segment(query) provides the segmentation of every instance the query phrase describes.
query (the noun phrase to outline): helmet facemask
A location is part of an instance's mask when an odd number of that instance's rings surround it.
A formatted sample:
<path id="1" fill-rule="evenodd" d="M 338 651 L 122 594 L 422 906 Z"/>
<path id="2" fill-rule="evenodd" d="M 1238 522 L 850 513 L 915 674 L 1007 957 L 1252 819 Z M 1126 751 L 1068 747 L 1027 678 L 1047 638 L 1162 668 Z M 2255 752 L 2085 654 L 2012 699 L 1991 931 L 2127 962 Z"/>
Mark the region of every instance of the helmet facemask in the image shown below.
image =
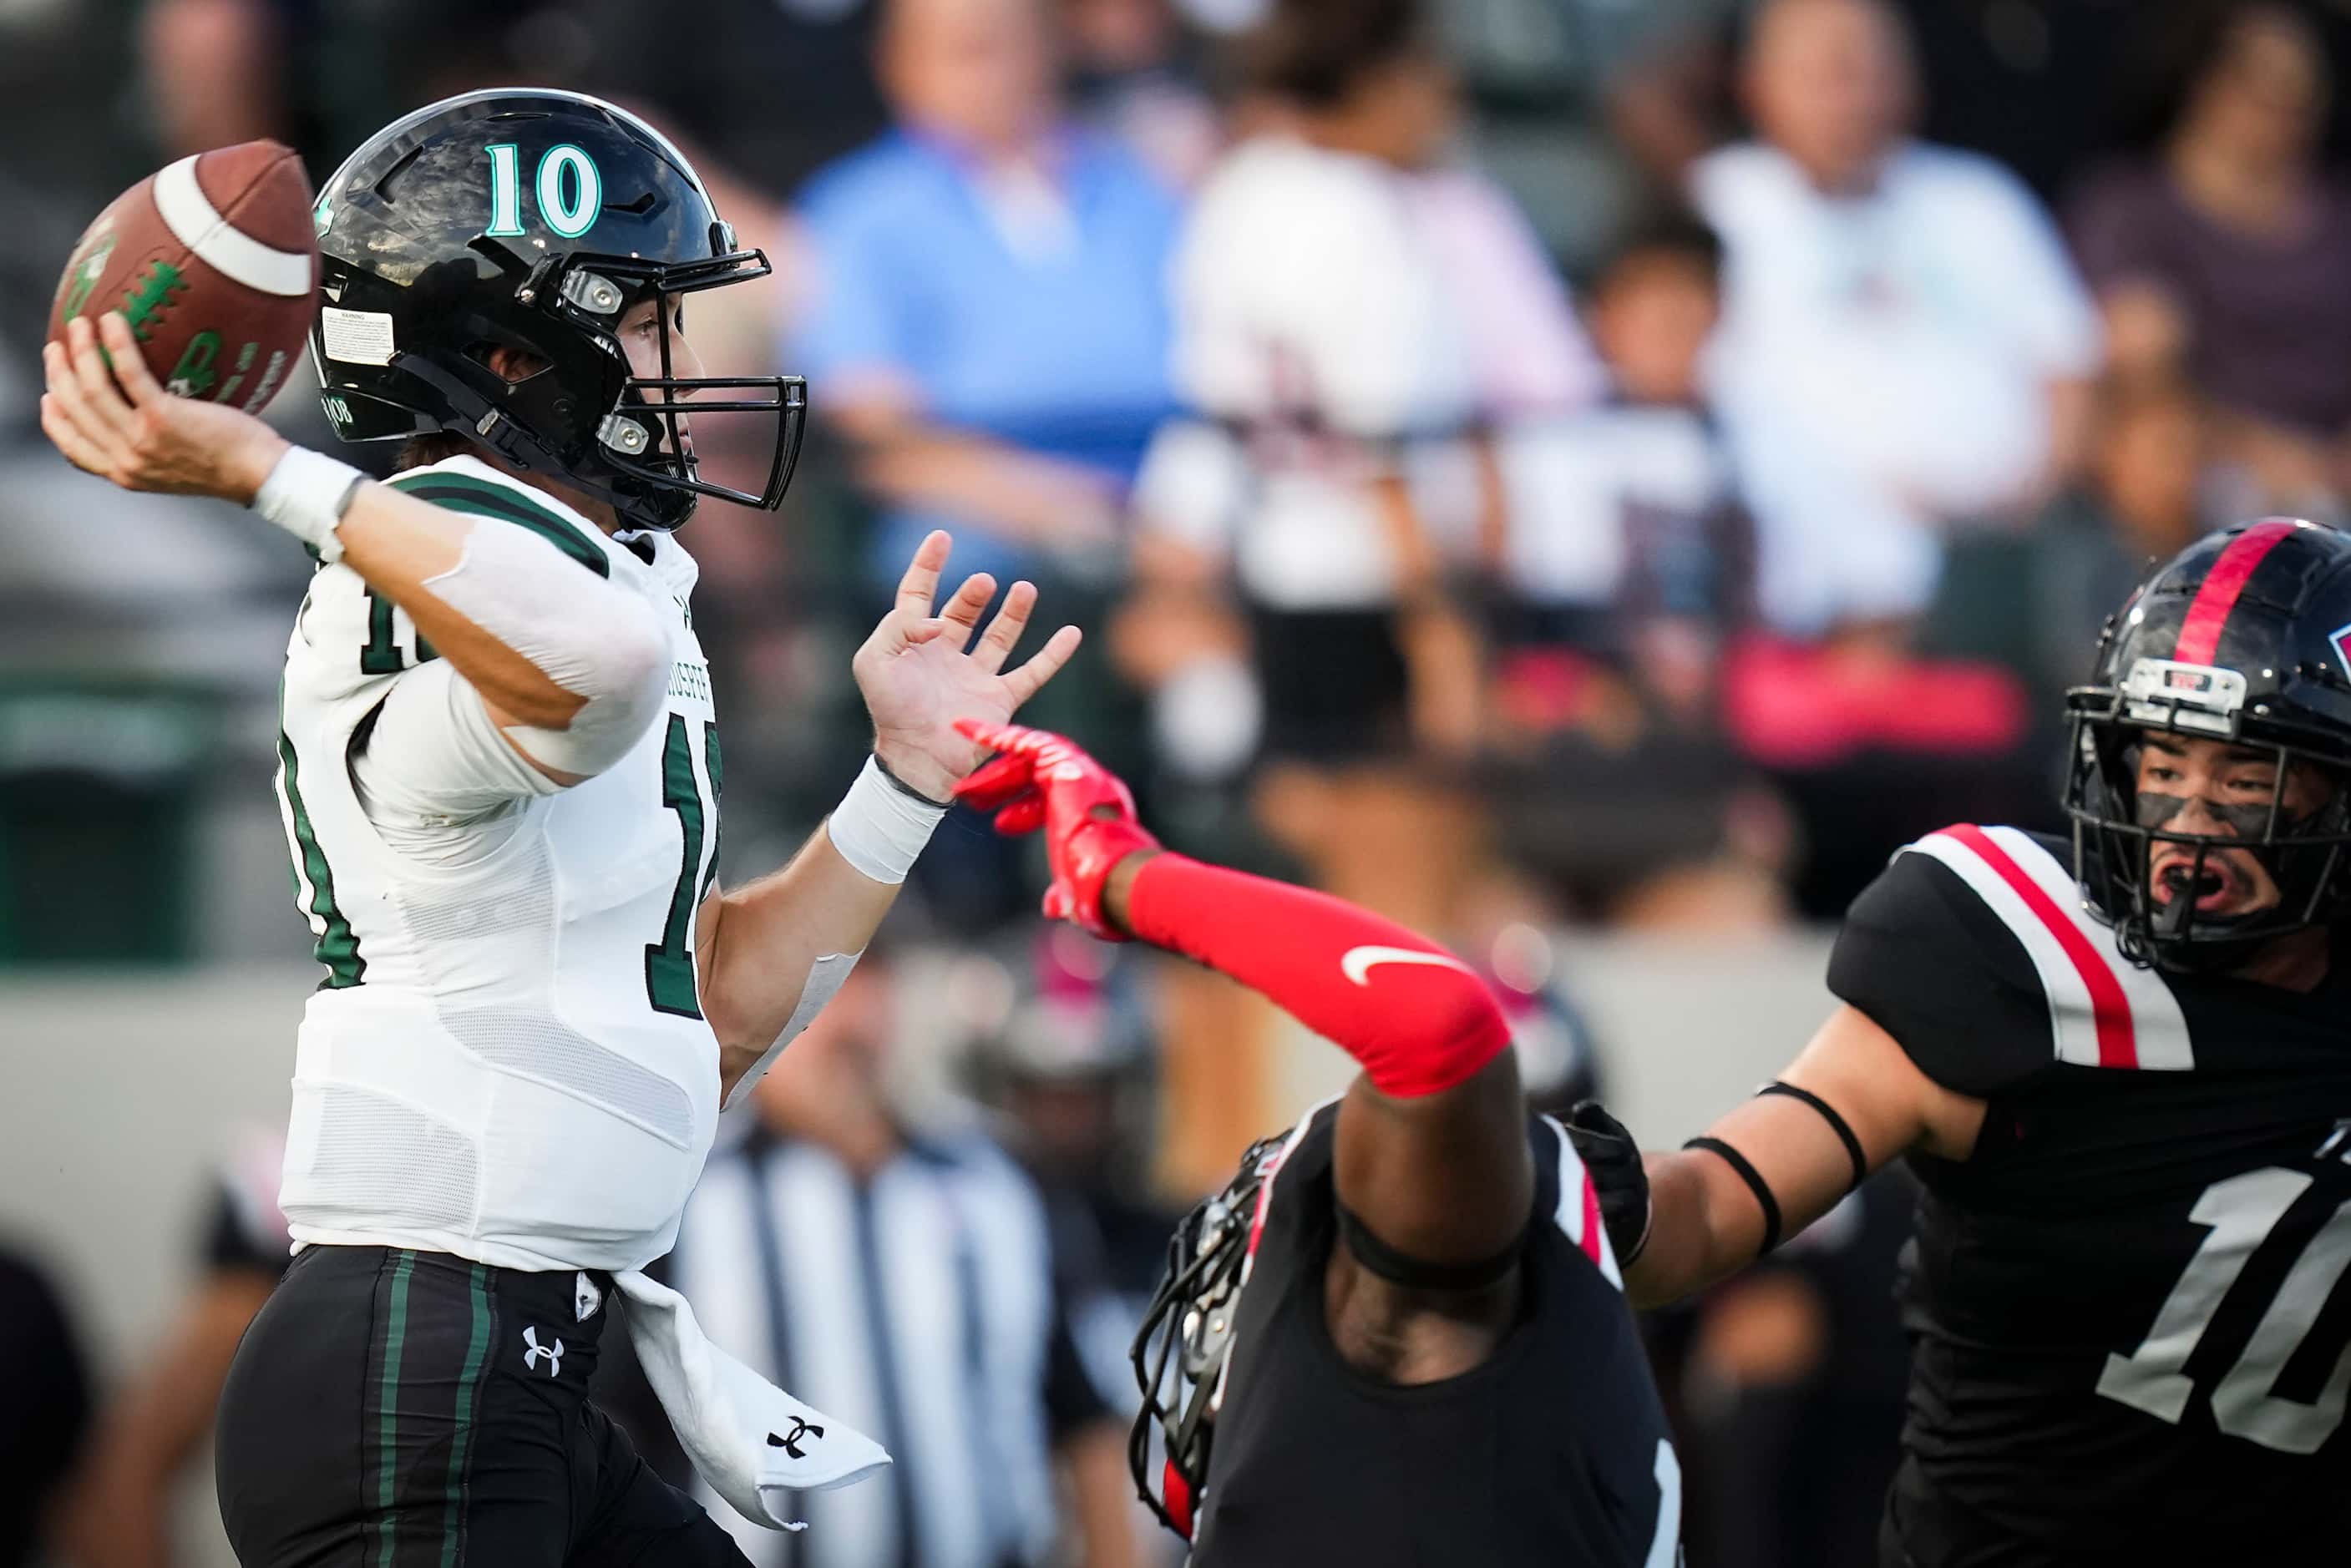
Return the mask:
<path id="1" fill-rule="evenodd" d="M 1170 1242 L 1167 1274 L 1137 1331 L 1131 1355 L 1143 1401 L 1130 1437 L 1128 1460 L 1142 1498 L 1167 1527 L 1189 1539 L 1206 1480 L 1215 1418 L 1222 1397 L 1242 1288 L 1247 1282 L 1250 1232 L 1266 1169 L 1280 1150 L 1281 1139 L 1264 1139 L 1248 1150 L 1234 1183 L 1188 1213 Z M 1155 1435 L 1162 1464 L 1154 1470 Z"/>
<path id="2" fill-rule="evenodd" d="M 779 504 L 796 463 L 806 420 L 806 382 L 792 377 L 682 377 L 676 374 L 673 302 L 687 295 L 766 277 L 772 270 L 763 252 L 736 249 L 731 227 L 714 224 L 712 257 L 682 263 L 578 253 L 549 255 L 532 265 L 494 238 L 478 238 L 474 247 L 517 277 L 513 301 L 523 311 L 521 345 L 545 366 L 507 388 L 474 425 L 472 434 L 519 468 L 558 478 L 610 504 L 629 525 L 668 531 L 687 521 L 702 495 L 771 511 Z M 719 415 L 756 421 L 768 429 L 758 490 L 734 487 L 703 477 L 689 431 L 692 421 Z M 618 333 L 626 314 L 647 298 L 655 299 L 660 376 L 637 375 Z M 532 331 L 531 316 L 560 330 Z"/>
<path id="3" fill-rule="evenodd" d="M 2323 753 L 2282 740 L 2247 736 L 2232 720 L 2224 732 L 2199 711 L 2158 720 L 2124 694 L 2074 693 L 2073 756 L 2066 794 L 2079 868 L 2092 909 L 2115 928 L 2120 950 L 2135 961 L 2177 971 L 2220 972 L 2237 968 L 2276 937 L 2335 923 L 2343 914 L 2351 860 L 2351 800 L 2340 765 Z M 2265 754 L 2273 771 L 2266 801 L 2196 802 L 2230 827 L 2227 833 L 2192 833 L 2174 826 L 2192 798 L 2140 788 L 2141 762 L 2149 732 L 2219 741 Z M 2277 888 L 2278 900 L 2255 910 L 2220 911 L 2198 909 L 2207 896 L 2224 891 L 2239 872 L 2221 857 L 2240 851 L 2259 864 Z M 2322 777 L 2329 786 L 2328 798 L 2298 815 L 2287 808 L 2288 787 L 2296 774 Z M 2166 846 L 2179 846 L 2187 858 L 2169 858 L 2159 887 L 2156 864 Z M 2098 711 L 2094 697 L 2113 695 L 2107 711 Z"/>

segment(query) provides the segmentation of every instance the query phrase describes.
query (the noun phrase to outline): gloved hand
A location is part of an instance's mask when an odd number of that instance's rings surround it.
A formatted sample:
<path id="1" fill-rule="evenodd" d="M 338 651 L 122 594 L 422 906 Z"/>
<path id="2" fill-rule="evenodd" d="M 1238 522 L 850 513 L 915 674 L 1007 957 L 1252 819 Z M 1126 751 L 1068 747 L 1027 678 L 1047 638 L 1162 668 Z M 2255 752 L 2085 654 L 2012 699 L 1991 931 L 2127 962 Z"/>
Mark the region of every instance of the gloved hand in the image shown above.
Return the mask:
<path id="1" fill-rule="evenodd" d="M 1562 1122 L 1593 1186 L 1604 1224 L 1620 1268 L 1628 1267 L 1637 1259 L 1647 1240 L 1651 1218 L 1650 1189 L 1639 1146 L 1632 1134 L 1596 1100 L 1578 1101 Z"/>
<path id="2" fill-rule="evenodd" d="M 976 771 L 955 788 L 955 796 L 980 811 L 994 811 L 997 831 L 1014 836 L 1043 828 L 1053 878 L 1042 904 L 1047 918 L 1068 919 L 1100 939 L 1126 941 L 1129 934 L 1111 921 L 1102 905 L 1103 888 L 1113 868 L 1131 853 L 1159 848 L 1158 841 L 1136 822 L 1134 803 L 1127 786 L 1074 743 L 1057 734 L 1023 726 L 962 720 L 955 727 L 969 739 L 1003 753 Z"/>

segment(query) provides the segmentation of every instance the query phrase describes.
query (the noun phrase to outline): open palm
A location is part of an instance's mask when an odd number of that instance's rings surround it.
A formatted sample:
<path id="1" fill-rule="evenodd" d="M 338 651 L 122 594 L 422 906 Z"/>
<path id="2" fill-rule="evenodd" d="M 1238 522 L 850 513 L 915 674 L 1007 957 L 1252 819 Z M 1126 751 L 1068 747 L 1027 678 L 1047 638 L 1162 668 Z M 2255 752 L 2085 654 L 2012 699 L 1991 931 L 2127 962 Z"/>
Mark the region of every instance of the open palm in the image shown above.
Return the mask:
<path id="1" fill-rule="evenodd" d="M 948 534 L 935 530 L 922 542 L 899 585 L 895 603 L 855 656 L 852 669 L 875 729 L 875 754 L 900 780 L 921 794 L 942 802 L 987 753 L 954 728 L 958 719 L 1001 724 L 1061 669 L 1081 640 L 1078 628 L 1064 625 L 1029 660 L 1008 671 L 1003 666 L 1026 628 L 1038 594 L 1032 584 L 1016 581 L 984 634 L 971 640 L 997 586 L 989 574 L 974 574 L 935 615 L 933 603 L 952 544 Z"/>

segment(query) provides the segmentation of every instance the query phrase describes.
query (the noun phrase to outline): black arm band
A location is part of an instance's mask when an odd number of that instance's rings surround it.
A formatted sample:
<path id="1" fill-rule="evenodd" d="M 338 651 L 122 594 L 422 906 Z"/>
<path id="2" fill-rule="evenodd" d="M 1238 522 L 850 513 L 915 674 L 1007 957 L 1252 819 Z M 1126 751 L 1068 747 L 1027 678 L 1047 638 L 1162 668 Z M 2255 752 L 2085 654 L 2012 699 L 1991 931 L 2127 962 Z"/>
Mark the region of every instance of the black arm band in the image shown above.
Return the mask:
<path id="1" fill-rule="evenodd" d="M 1759 1203 L 1764 1224 L 1764 1233 L 1757 1257 L 1767 1255 L 1776 1248 L 1781 1239 L 1782 1217 L 1776 1199 L 1768 1186 L 1746 1158 L 1726 1142 L 1711 1137 L 1698 1137 L 1683 1145 L 1684 1149 L 1703 1149 L 1722 1158 L 1747 1185 Z"/>
<path id="2" fill-rule="evenodd" d="M 1487 1287 L 1506 1277 L 1518 1262 L 1525 1241 L 1524 1232 L 1494 1257 L 1464 1264 L 1439 1264 L 1410 1257 L 1380 1240 L 1344 1205 L 1335 1205 L 1341 1234 L 1353 1256 L 1370 1272 L 1406 1289 L 1439 1291 L 1468 1291 Z"/>
<path id="3" fill-rule="evenodd" d="M 1775 1080 L 1757 1090 L 1757 1096 L 1778 1095 L 1798 1099 L 1813 1109 L 1826 1121 L 1844 1147 L 1852 1165 L 1852 1179 L 1847 1189 L 1848 1192 L 1861 1186 L 1868 1175 L 1867 1160 L 1859 1140 L 1843 1116 L 1818 1096 L 1799 1086 Z"/>

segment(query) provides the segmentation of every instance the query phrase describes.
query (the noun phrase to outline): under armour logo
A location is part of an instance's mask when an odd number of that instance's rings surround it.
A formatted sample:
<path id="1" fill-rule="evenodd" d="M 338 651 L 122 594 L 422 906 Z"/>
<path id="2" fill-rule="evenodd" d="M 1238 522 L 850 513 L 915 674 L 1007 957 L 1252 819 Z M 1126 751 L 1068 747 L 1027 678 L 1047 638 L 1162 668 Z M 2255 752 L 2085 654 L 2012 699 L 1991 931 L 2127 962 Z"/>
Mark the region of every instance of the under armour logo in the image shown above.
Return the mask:
<path id="1" fill-rule="evenodd" d="M 781 1435 L 772 1432 L 767 1435 L 768 1446 L 782 1448 L 794 1460 L 807 1458 L 797 1443 L 803 1435 L 810 1435 L 821 1439 L 825 1435 L 825 1428 L 801 1418 L 795 1417 L 793 1428 L 789 1433 Z"/>
<path id="2" fill-rule="evenodd" d="M 564 1342 L 559 1338 L 556 1339 L 551 1347 L 540 1345 L 537 1338 L 535 1326 L 527 1326 L 524 1334 L 526 1348 L 525 1357 L 526 1370 L 535 1370 L 538 1361 L 543 1357 L 548 1365 L 550 1376 L 559 1376 L 559 1363 L 565 1350 Z"/>

